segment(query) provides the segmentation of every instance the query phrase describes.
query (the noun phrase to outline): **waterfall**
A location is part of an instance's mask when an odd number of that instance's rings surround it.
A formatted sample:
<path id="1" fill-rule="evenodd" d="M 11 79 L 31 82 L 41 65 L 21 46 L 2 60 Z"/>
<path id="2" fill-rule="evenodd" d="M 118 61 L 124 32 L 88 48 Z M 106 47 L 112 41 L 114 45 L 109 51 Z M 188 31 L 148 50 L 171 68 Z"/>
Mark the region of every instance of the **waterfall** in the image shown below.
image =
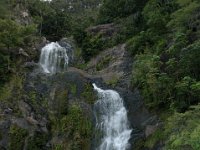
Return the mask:
<path id="1" fill-rule="evenodd" d="M 126 150 L 129 146 L 128 142 L 131 136 L 131 134 L 132 130 L 129 128 L 129 124 L 127 116 L 127 112 L 123 104 L 123 100 L 117 92 L 112 90 L 103 90 L 99 88 L 94 84 L 93 85 L 94 89 L 98 92 L 98 100 L 95 104 L 94 109 L 96 116 L 96 130 L 102 132 L 102 135 L 99 146 L 97 146 L 97 150 Z"/>
<path id="2" fill-rule="evenodd" d="M 52 42 L 46 45 L 46 46 L 42 48 L 39 62 L 40 66 L 41 66 L 44 73 L 53 74 L 55 74 L 57 72 L 64 71 L 66 68 L 68 64 L 69 59 L 67 53 L 66 49 L 65 48 L 60 46 L 57 42 Z"/>

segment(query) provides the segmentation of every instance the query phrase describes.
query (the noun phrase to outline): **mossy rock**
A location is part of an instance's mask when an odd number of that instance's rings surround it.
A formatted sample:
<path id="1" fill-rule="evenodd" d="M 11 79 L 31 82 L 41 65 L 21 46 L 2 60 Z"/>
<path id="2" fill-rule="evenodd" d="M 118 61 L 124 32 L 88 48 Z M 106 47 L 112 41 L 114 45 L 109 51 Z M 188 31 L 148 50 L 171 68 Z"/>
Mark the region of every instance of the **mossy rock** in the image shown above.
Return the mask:
<path id="1" fill-rule="evenodd" d="M 60 124 L 58 125 L 55 121 L 54 125 L 56 126 L 52 126 L 52 128 L 53 132 L 57 134 L 59 133 L 59 135 L 65 137 L 63 142 L 59 144 L 56 144 L 53 146 L 55 150 L 67 149 L 66 148 L 66 144 L 64 143 L 68 143 L 67 145 L 68 149 L 78 150 L 82 149 L 85 150 L 89 149 L 92 135 L 92 129 L 93 131 L 91 120 L 85 116 L 81 108 L 78 104 L 73 104 L 73 105 L 69 107 L 68 113 L 60 120 L 61 121 L 56 122 Z"/>
<path id="2" fill-rule="evenodd" d="M 49 139 L 49 135 L 45 133 L 36 132 L 34 135 L 34 136 L 29 137 L 28 140 L 27 146 L 27 150 L 36 150 L 45 149 L 45 147 Z"/>
<path id="3" fill-rule="evenodd" d="M 87 82 L 84 86 L 84 90 L 81 95 L 84 99 L 86 103 L 90 104 L 94 104 L 96 100 L 96 96 L 93 89 L 92 85 L 88 83 Z"/>
<path id="4" fill-rule="evenodd" d="M 96 66 L 96 70 L 99 71 L 108 66 L 110 61 L 112 60 L 112 57 L 111 56 L 108 56 L 104 57 L 101 61 L 100 59 L 100 63 L 99 61 L 98 64 Z"/>
<path id="5" fill-rule="evenodd" d="M 9 136 L 9 146 L 8 150 L 22 150 L 25 144 L 25 140 L 28 135 L 28 131 L 25 129 L 21 128 L 18 126 L 14 124 L 15 125 L 11 125 L 10 127 Z"/>

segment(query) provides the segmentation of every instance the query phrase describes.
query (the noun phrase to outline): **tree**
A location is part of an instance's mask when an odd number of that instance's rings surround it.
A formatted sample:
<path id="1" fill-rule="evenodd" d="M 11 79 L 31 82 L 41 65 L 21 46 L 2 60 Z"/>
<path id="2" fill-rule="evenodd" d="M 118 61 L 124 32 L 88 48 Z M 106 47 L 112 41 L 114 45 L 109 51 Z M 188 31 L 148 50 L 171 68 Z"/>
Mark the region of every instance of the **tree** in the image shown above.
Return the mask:
<path id="1" fill-rule="evenodd" d="M 38 28 L 40 33 L 40 35 L 46 36 L 48 39 L 53 40 L 58 40 L 63 37 L 69 35 L 69 33 L 71 30 L 71 23 L 70 25 L 71 19 L 67 11 L 67 6 L 64 4 L 67 3 L 63 0 L 53 0 L 52 2 L 48 2 L 37 0 L 33 1 L 29 0 L 28 3 L 28 7 L 30 12 L 33 17 L 36 24 L 38 24 Z"/>
<path id="2" fill-rule="evenodd" d="M 189 74 L 190 76 L 199 80 L 200 78 L 199 73 L 200 75 L 200 65 L 199 67 L 200 61 L 200 41 L 196 41 L 196 42 L 190 45 L 186 48 L 182 49 L 180 56 L 180 66 L 182 70 L 182 72 L 183 74 L 187 75 Z"/>
<path id="3" fill-rule="evenodd" d="M 141 11 L 147 1 L 148 0 L 104 0 L 102 7 L 100 9 L 99 15 L 98 22 L 103 23 L 108 23 L 114 21 L 114 19 L 119 18 L 126 17 L 137 12 L 137 11 Z"/>
<path id="4" fill-rule="evenodd" d="M 0 46 L 3 47 L 7 47 L 5 48 L 10 49 L 12 47 L 20 46 L 24 44 L 24 40 L 29 37 L 36 32 L 35 27 L 34 25 L 27 26 L 23 26 L 16 23 L 16 22 L 9 19 L 0 19 Z"/>
<path id="5" fill-rule="evenodd" d="M 6 20 L 0 19 L 0 39 L 1 43 L 0 43 L 3 47 L 4 46 L 9 49 L 10 47 L 14 47 L 13 46 L 22 44 L 22 38 L 20 34 L 20 25 L 19 25 L 15 22 L 11 20 Z"/>
<path id="6" fill-rule="evenodd" d="M 9 8 L 8 10 L 9 6 L 7 2 L 7 0 L 1 0 L 0 3 L 0 18 L 6 18 L 9 13 Z"/>

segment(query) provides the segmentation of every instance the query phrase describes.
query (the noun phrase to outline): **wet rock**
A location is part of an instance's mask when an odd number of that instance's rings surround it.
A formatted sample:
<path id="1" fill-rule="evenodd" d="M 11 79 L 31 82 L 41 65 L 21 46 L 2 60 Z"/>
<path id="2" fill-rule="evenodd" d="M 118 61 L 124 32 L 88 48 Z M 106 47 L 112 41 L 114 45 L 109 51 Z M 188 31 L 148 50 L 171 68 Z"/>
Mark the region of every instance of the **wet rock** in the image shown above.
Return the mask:
<path id="1" fill-rule="evenodd" d="M 38 63 L 36 63 L 33 61 L 31 62 L 25 62 L 23 66 L 25 68 L 32 69 L 38 67 Z"/>
<path id="2" fill-rule="evenodd" d="M 75 50 L 74 46 L 73 41 L 66 38 L 61 39 L 59 42 L 58 42 L 60 46 L 65 48 L 67 52 L 67 54 L 69 58 L 69 65 L 71 65 L 74 61 L 74 56 Z"/>

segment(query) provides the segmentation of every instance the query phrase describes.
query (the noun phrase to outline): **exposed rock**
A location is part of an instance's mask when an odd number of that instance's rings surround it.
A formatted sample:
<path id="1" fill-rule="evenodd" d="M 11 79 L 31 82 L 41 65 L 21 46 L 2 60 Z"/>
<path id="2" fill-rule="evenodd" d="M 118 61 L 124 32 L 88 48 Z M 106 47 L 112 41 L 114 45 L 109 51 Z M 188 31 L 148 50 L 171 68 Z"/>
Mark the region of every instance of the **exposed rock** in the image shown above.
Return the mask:
<path id="1" fill-rule="evenodd" d="M 132 69 L 132 63 L 133 61 L 130 55 L 125 49 L 125 44 L 122 44 L 106 50 L 100 53 L 99 55 L 92 59 L 91 60 L 88 64 L 86 69 L 90 74 L 97 75 L 103 78 L 104 82 L 109 83 L 116 82 L 116 85 L 120 81 L 124 89 L 125 87 L 129 88 L 130 86 L 130 81 L 131 77 L 130 77 Z M 122 82 L 123 79 L 123 84 Z"/>
<path id="2" fill-rule="evenodd" d="M 19 55 L 26 56 L 24 57 L 29 57 L 29 55 L 28 55 L 26 51 L 25 53 L 25 50 L 21 48 L 19 50 Z"/>
<path id="3" fill-rule="evenodd" d="M 31 127 L 28 123 L 26 119 L 22 118 L 17 118 L 15 117 L 11 119 L 12 125 L 14 124 L 21 128 L 29 130 Z"/>
<path id="4" fill-rule="evenodd" d="M 11 122 L 10 120 L 1 120 L 0 123 L 0 130 L 2 138 L 0 141 L 0 149 L 5 150 L 7 149 L 7 147 L 9 139 L 9 134 L 8 136 L 9 129 Z"/>
<path id="5" fill-rule="evenodd" d="M 26 119 L 30 124 L 34 125 L 38 125 L 39 124 L 37 120 L 36 120 L 32 117 L 27 117 Z"/>
<path id="6" fill-rule="evenodd" d="M 29 17 L 29 14 L 28 13 L 24 11 L 23 13 L 22 11 L 22 17 L 24 18 Z"/>
<path id="7" fill-rule="evenodd" d="M 32 68 L 38 67 L 38 63 L 36 63 L 33 61 L 31 62 L 25 62 L 23 66 L 25 68 L 34 69 Z"/>
<path id="8" fill-rule="evenodd" d="M 153 134 L 159 127 L 159 125 L 157 124 L 155 125 L 147 125 L 145 131 L 145 136 L 146 138 Z"/>
<path id="9" fill-rule="evenodd" d="M 69 58 L 69 65 L 71 65 L 74 61 L 74 55 L 75 51 L 74 53 L 75 50 L 74 45 L 72 40 L 70 41 L 69 39 L 65 38 L 62 39 L 58 42 L 60 46 L 65 48 L 67 52 L 67 54 Z"/>
<path id="10" fill-rule="evenodd" d="M 13 12 L 14 10 L 14 15 L 13 13 L 16 22 L 18 22 L 20 24 L 24 25 L 28 25 L 32 23 L 32 18 L 29 14 L 28 10 L 24 7 L 24 3 L 23 5 L 19 0 L 14 7 Z"/>
<path id="11" fill-rule="evenodd" d="M 24 101 L 20 101 L 19 104 L 19 108 L 21 111 L 24 117 L 30 116 L 32 110 L 30 106 L 25 102 Z"/>
<path id="12" fill-rule="evenodd" d="M 8 108 L 4 110 L 4 114 L 12 114 L 13 110 L 10 108 Z"/>
<path id="13" fill-rule="evenodd" d="M 99 33 L 103 35 L 105 37 L 110 37 L 120 29 L 113 23 L 109 23 L 111 24 L 105 24 L 91 27 L 86 29 L 86 31 L 93 35 L 97 35 L 97 33 Z"/>

